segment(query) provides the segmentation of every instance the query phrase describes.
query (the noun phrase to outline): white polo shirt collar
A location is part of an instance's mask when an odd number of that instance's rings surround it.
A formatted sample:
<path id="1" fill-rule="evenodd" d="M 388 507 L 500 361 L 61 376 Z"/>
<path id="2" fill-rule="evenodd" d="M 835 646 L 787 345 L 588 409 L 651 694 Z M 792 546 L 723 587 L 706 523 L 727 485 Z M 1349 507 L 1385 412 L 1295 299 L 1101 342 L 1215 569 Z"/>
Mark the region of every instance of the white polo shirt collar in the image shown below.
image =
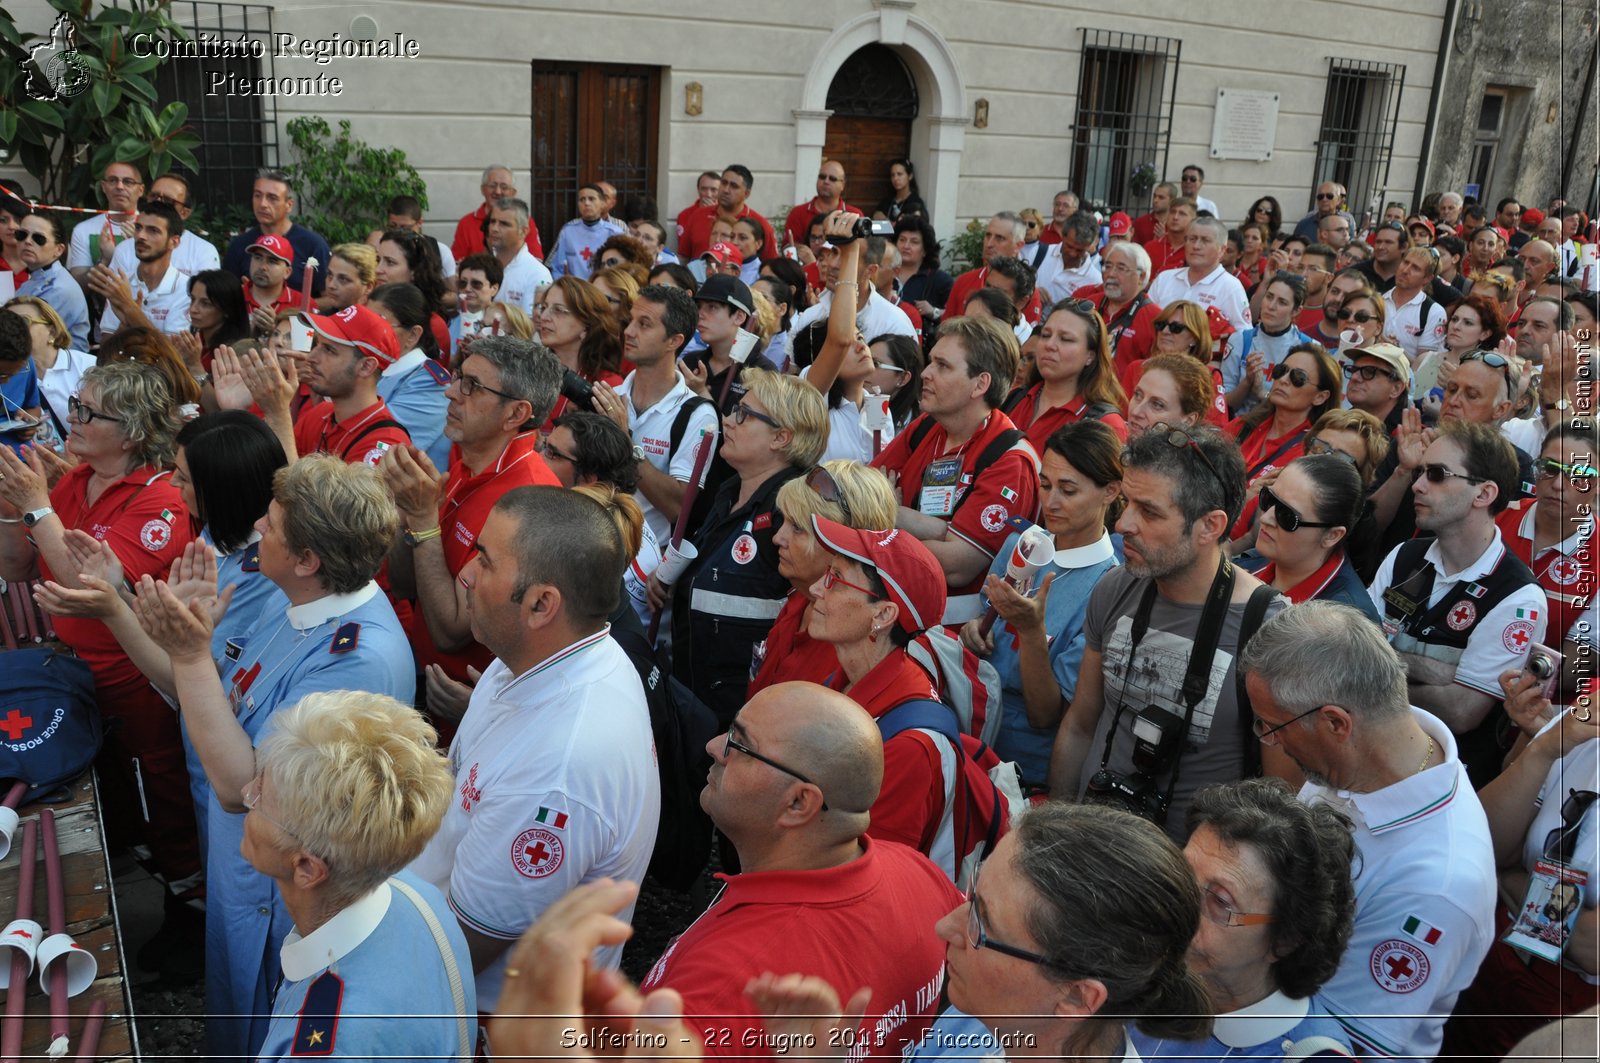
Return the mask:
<path id="1" fill-rule="evenodd" d="M 289 981 L 301 981 L 322 970 L 331 967 L 362 944 L 378 927 L 386 915 L 392 901 L 392 889 L 386 880 L 370 892 L 341 910 L 310 934 L 303 936 L 295 929 L 288 933 L 280 949 L 283 976 Z"/>
<path id="2" fill-rule="evenodd" d="M 353 610 L 368 602 L 380 591 L 375 581 L 370 581 L 365 586 L 353 592 L 344 594 L 330 594 L 308 603 L 288 606 L 287 613 L 288 621 L 297 630 L 303 631 L 308 630 Z"/>
<path id="3" fill-rule="evenodd" d="M 1115 554 L 1110 535 L 1102 530 L 1101 537 L 1095 542 L 1082 547 L 1062 549 L 1056 551 L 1052 559 L 1053 564 L 1062 569 L 1071 570 L 1088 568 L 1114 558 Z"/>
<path id="4" fill-rule="evenodd" d="M 1437 575 L 1435 583 L 1436 591 L 1452 583 L 1467 580 L 1476 580 L 1492 572 L 1502 559 L 1505 549 L 1499 529 L 1495 527 L 1491 542 L 1482 554 L 1461 571 L 1453 573 L 1446 571 L 1445 564 L 1439 542 L 1436 538 L 1425 551 L 1424 560 L 1433 565 Z"/>
<path id="5" fill-rule="evenodd" d="M 382 370 L 382 376 L 386 378 L 400 377 L 421 366 L 428 356 L 420 349 L 412 349 Z"/>
<path id="6" fill-rule="evenodd" d="M 1334 789 L 1314 783 L 1306 783 L 1309 792 L 1318 794 L 1328 803 L 1347 811 L 1358 824 L 1375 836 L 1425 821 L 1449 806 L 1457 797 L 1462 777 L 1455 739 L 1445 725 L 1433 716 L 1413 706 L 1411 712 L 1415 720 L 1444 755 L 1440 763 L 1374 792 L 1362 793 Z"/>

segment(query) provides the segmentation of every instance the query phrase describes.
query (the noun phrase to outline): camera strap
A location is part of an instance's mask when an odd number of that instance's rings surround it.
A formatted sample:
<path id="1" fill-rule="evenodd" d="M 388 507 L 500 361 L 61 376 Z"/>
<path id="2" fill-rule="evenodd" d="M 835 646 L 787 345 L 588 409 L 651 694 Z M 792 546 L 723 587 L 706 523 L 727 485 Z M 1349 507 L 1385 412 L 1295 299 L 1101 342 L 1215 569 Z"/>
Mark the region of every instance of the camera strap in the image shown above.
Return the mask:
<path id="1" fill-rule="evenodd" d="M 1181 735 L 1166 796 L 1169 801 L 1176 784 L 1185 739 L 1195 710 L 1208 689 L 1211 668 L 1235 585 L 1236 571 L 1225 554 L 1221 559 L 1200 618 L 1181 689 L 1186 708 Z M 1121 699 L 1106 737 L 1100 768 L 1104 771 L 1111 755 L 1126 702 L 1127 675 L 1132 671 L 1137 650 L 1148 630 L 1157 591 L 1156 581 L 1152 579 L 1146 588 L 1133 618 Z"/>

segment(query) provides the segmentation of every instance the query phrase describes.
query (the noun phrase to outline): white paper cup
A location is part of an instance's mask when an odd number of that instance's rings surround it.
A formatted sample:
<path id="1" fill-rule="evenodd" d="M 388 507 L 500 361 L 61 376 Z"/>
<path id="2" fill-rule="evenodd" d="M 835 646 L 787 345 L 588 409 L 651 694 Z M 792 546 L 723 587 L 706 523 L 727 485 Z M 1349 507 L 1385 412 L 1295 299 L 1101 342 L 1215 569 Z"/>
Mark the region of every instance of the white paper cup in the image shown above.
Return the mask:
<path id="1" fill-rule="evenodd" d="M 1357 330 L 1352 329 L 1340 332 L 1339 352 L 1341 353 L 1356 347 L 1360 347 L 1363 342 L 1363 335 Z"/>
<path id="2" fill-rule="evenodd" d="M 48 937 L 39 945 L 36 956 L 38 968 L 38 980 L 42 990 L 49 993 L 49 978 L 52 967 L 57 963 L 65 963 L 67 972 L 67 991 L 69 997 L 80 995 L 91 986 L 97 974 L 97 962 L 93 954 L 77 944 L 72 936 L 65 934 L 56 934 Z"/>
<path id="3" fill-rule="evenodd" d="M 759 339 L 757 335 L 741 328 L 738 333 L 730 351 L 730 357 L 733 362 L 744 365 Z"/>
<path id="4" fill-rule="evenodd" d="M 43 928 L 36 921 L 19 919 L 12 922 L 0 934 L 0 988 L 10 988 L 10 978 L 13 950 L 21 953 L 27 957 L 28 965 L 24 978 L 31 974 L 34 969 L 36 953 L 44 936 Z"/>
<path id="5" fill-rule="evenodd" d="M 697 556 L 697 550 L 693 543 L 685 541 L 675 546 L 669 544 L 660 563 L 655 569 L 653 574 L 665 585 L 671 586 Z"/>
<path id="6" fill-rule="evenodd" d="M 4 806 L 0 806 L 0 860 L 4 858 L 9 852 L 19 821 L 19 816 L 15 810 Z"/>
<path id="7" fill-rule="evenodd" d="M 860 426 L 865 431 L 881 431 L 890 428 L 889 406 L 891 397 L 879 394 L 867 394 L 860 412 Z"/>

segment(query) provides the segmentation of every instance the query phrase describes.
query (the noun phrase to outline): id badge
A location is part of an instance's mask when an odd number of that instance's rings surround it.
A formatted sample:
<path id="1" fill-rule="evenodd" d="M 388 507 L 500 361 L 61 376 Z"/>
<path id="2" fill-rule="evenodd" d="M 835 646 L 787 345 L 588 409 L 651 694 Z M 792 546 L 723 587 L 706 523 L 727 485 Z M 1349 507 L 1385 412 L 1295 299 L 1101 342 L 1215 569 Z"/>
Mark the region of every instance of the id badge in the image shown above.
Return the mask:
<path id="1" fill-rule="evenodd" d="M 948 517 L 954 512 L 961 465 L 959 457 L 936 460 L 929 465 L 924 473 L 918 507 L 919 511 L 930 516 Z"/>
<path id="2" fill-rule="evenodd" d="M 1536 863 L 1524 901 L 1516 916 L 1516 921 L 1502 940 L 1507 944 L 1525 954 L 1550 962 L 1559 962 L 1570 938 L 1573 927 L 1583 907 L 1588 877 L 1584 871 L 1553 860 L 1541 860 Z"/>

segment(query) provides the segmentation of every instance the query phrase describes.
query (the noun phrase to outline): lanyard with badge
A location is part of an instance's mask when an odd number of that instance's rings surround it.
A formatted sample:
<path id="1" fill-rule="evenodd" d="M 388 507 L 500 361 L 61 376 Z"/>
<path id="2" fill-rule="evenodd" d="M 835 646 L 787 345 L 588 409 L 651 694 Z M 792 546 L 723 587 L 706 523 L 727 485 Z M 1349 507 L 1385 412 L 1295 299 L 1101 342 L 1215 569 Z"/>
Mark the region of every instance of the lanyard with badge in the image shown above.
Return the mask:
<path id="1" fill-rule="evenodd" d="M 1561 824 L 1549 831 L 1534 867 L 1522 906 L 1514 915 L 1515 922 L 1502 940 L 1526 956 L 1553 962 L 1560 962 L 1589 889 L 1587 872 L 1573 865 L 1573 857 L 1586 814 L 1600 795 L 1590 790 L 1570 789 L 1561 809 Z"/>
<path id="2" fill-rule="evenodd" d="M 926 515 L 944 518 L 952 516 L 955 510 L 961 488 L 961 473 L 964 453 L 971 439 L 953 454 L 931 461 L 923 472 L 921 489 L 917 509 Z"/>

